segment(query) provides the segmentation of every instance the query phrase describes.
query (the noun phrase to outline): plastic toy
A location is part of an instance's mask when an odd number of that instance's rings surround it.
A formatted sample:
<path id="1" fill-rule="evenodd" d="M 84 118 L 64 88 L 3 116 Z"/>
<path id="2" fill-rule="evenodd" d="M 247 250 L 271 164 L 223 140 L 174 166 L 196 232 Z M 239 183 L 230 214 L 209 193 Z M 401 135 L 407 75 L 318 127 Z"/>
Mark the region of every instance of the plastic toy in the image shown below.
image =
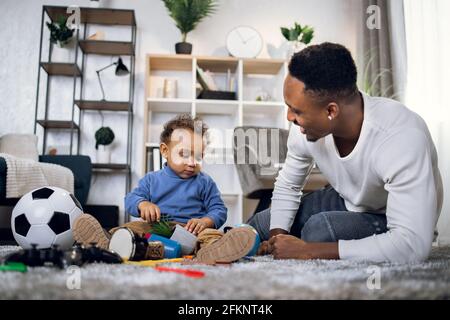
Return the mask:
<path id="1" fill-rule="evenodd" d="M 7 262 L 9 263 L 1 264 L 0 267 L 0 271 L 11 271 L 20 272 L 24 273 L 27 272 L 27 267 L 25 264 L 16 262 Z"/>
<path id="2" fill-rule="evenodd" d="M 65 258 L 68 265 L 82 265 L 88 263 L 101 263 L 116 264 L 123 263 L 123 259 L 116 253 L 105 250 L 98 247 L 93 244 L 88 247 L 78 246 L 74 246 L 72 249 L 65 252 Z"/>
<path id="3" fill-rule="evenodd" d="M 141 266 L 149 267 L 153 267 L 160 264 L 169 263 L 177 263 L 187 261 L 183 258 L 174 258 L 172 259 L 167 259 L 153 260 L 133 261 L 126 261 L 123 263 L 127 264 Z"/>
<path id="4" fill-rule="evenodd" d="M 149 241 L 145 238 L 139 236 L 130 229 L 126 227 L 123 227 L 116 230 L 111 237 L 109 244 L 109 250 L 116 253 L 126 260 L 137 261 L 152 259 L 162 259 L 164 256 L 164 247 L 162 243 L 158 241 Z"/>
<path id="5" fill-rule="evenodd" d="M 187 255 L 192 254 L 195 249 L 197 242 L 197 237 L 183 227 L 177 224 L 173 233 L 170 239 L 175 241 L 179 243 L 181 246 L 181 252 L 183 256 Z"/>
<path id="6" fill-rule="evenodd" d="M 239 224 L 235 226 L 238 227 L 247 227 L 251 229 L 255 232 L 256 235 L 255 242 L 252 248 L 246 256 L 252 256 L 256 255 L 257 252 L 261 242 L 260 237 L 258 233 L 255 228 L 250 225 L 246 224 Z"/>
<path id="7" fill-rule="evenodd" d="M 172 268 L 166 267 L 157 266 L 153 269 L 163 272 L 173 272 L 178 273 L 184 275 L 188 277 L 197 278 L 201 278 L 205 276 L 205 273 L 201 271 L 189 269 Z"/>
<path id="8" fill-rule="evenodd" d="M 21 263 L 27 266 L 34 267 L 49 265 L 56 266 L 60 268 L 64 268 L 66 266 L 66 262 L 64 258 L 64 253 L 55 246 L 49 249 L 37 249 L 36 245 L 33 244 L 31 249 L 26 249 L 17 251 L 6 256 L 5 260 L 6 264 L 13 263 Z"/>
<path id="9" fill-rule="evenodd" d="M 163 243 L 164 247 L 164 258 L 167 259 L 177 258 L 181 257 L 181 247 L 179 243 L 173 240 L 154 234 L 147 233 L 145 237 L 146 237 L 148 241 L 159 241 Z"/>
<path id="10" fill-rule="evenodd" d="M 31 249 L 24 249 L 10 254 L 5 257 L 5 265 L 8 265 L 12 263 L 18 263 L 33 267 L 44 266 L 55 266 L 62 269 L 70 265 L 76 265 L 80 266 L 86 263 L 102 262 L 105 263 L 122 263 L 123 261 L 117 254 L 104 250 L 93 245 L 89 247 L 75 246 L 69 250 L 63 251 L 56 246 L 51 247 L 53 248 L 37 249 L 34 244 Z"/>

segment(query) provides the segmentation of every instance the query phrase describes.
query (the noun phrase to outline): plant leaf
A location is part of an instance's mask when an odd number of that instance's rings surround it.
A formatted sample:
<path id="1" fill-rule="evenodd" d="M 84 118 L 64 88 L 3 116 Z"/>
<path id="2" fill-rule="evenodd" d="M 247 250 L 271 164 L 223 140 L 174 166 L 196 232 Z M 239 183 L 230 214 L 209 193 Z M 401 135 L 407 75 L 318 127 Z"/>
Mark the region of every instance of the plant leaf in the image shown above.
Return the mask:
<path id="1" fill-rule="evenodd" d="M 281 32 L 285 39 L 289 41 L 290 41 L 289 36 L 290 32 L 289 34 L 289 29 L 284 27 L 279 28 L 281 29 Z"/>
<path id="2" fill-rule="evenodd" d="M 162 0 L 166 7 L 169 12 L 169 16 L 174 20 L 177 27 L 182 34 L 184 39 L 187 34 L 196 28 L 197 25 L 206 17 L 210 15 L 215 12 L 216 8 L 216 4 L 215 0 Z"/>
<path id="3" fill-rule="evenodd" d="M 303 30 L 303 34 L 301 40 L 304 44 L 309 44 L 313 38 L 314 36 L 314 30 L 312 27 L 306 26 L 305 26 Z"/>
<path id="4" fill-rule="evenodd" d="M 295 28 L 289 30 L 289 39 L 290 41 L 294 41 L 298 40 L 299 34 Z"/>
<path id="5" fill-rule="evenodd" d="M 294 28 L 296 31 L 298 35 L 297 37 L 302 33 L 302 29 L 301 25 L 295 22 L 294 24 Z"/>

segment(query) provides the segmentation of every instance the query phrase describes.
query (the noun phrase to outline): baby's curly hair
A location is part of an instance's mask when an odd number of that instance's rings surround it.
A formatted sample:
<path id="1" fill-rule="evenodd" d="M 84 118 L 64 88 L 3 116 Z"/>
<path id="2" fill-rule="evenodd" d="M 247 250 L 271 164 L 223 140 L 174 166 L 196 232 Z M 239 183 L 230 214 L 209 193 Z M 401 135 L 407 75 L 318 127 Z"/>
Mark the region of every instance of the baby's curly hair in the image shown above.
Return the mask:
<path id="1" fill-rule="evenodd" d="M 293 55 L 288 68 L 291 75 L 304 83 L 306 91 L 323 102 L 327 103 L 332 100 L 338 100 L 351 98 L 358 92 L 357 85 L 357 70 L 353 59 L 348 49 L 339 44 L 326 42 L 318 45 L 312 45 Z"/>
<path id="2" fill-rule="evenodd" d="M 192 131 L 192 132 L 196 132 L 201 133 L 202 137 L 206 135 L 209 128 L 203 121 L 201 118 L 197 117 L 193 118 L 189 113 L 184 113 L 176 116 L 164 124 L 163 130 L 160 136 L 160 142 L 167 144 L 170 142 L 172 134 L 175 129 L 188 129 Z"/>

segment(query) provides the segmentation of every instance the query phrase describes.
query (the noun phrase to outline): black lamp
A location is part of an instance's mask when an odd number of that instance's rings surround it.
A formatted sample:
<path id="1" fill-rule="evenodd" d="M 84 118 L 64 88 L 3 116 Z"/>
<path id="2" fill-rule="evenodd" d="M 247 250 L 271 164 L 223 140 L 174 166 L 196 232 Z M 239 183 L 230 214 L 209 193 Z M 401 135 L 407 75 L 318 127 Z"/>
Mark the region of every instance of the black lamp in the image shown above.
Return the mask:
<path id="1" fill-rule="evenodd" d="M 117 61 L 112 63 L 111 64 L 100 69 L 96 71 L 97 73 L 98 78 L 100 86 L 102 93 L 102 100 L 105 100 L 105 95 L 100 75 L 100 72 L 104 71 L 104 70 L 116 65 L 115 75 L 118 76 L 124 76 L 129 74 L 129 70 L 128 69 L 123 63 L 122 59 L 119 57 Z"/>

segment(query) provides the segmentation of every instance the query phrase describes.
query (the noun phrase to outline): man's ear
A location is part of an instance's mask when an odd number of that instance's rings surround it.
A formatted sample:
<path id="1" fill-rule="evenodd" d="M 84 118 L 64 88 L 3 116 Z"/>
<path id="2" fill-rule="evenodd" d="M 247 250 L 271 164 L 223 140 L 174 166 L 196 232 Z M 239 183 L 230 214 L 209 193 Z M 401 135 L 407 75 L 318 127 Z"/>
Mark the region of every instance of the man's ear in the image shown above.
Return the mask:
<path id="1" fill-rule="evenodd" d="M 169 148 L 165 143 L 161 143 L 160 146 L 160 152 L 165 159 L 167 160 L 168 158 Z"/>
<path id="2" fill-rule="evenodd" d="M 335 102 L 329 102 L 326 108 L 327 116 L 330 120 L 337 118 L 340 112 L 340 108 L 338 104 Z"/>

